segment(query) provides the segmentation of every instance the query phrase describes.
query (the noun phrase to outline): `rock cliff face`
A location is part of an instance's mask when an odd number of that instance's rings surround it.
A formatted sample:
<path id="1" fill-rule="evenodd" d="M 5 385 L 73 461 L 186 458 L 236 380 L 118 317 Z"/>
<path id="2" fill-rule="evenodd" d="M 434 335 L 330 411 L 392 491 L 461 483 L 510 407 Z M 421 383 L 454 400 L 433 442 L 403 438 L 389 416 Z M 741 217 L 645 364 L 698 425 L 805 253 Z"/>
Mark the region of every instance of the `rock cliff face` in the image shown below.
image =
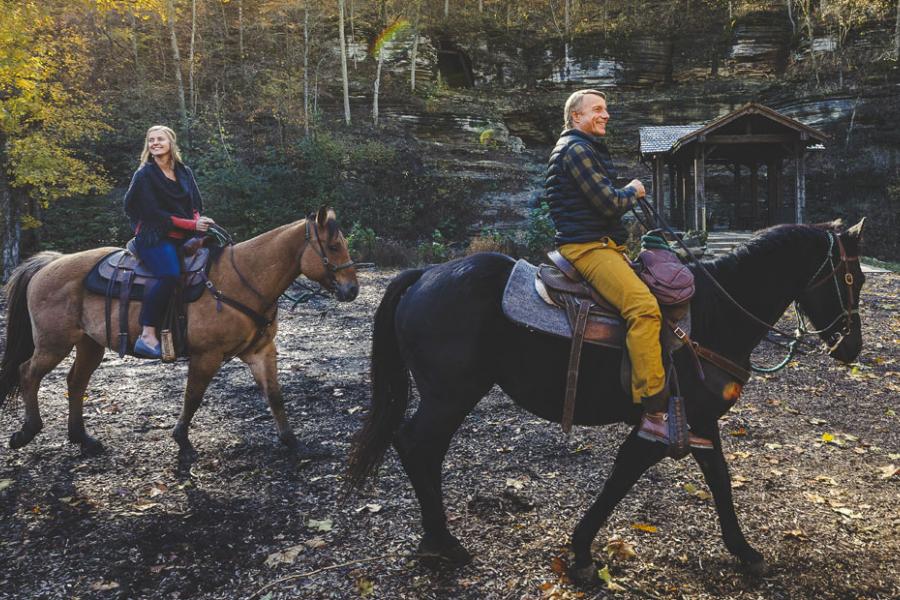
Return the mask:
<path id="1" fill-rule="evenodd" d="M 669 32 L 613 37 L 598 35 L 575 36 L 571 40 L 518 33 L 493 32 L 478 36 L 435 31 L 421 38 L 417 63 L 421 81 L 435 90 L 422 102 L 396 91 L 383 101 L 383 119 L 409 128 L 430 150 L 427 159 L 439 177 L 465 176 L 480 184 L 472 190 L 484 203 L 481 220 L 473 227 L 519 225 L 531 206 L 540 199 L 544 161 L 561 128 L 563 103 L 572 90 L 587 87 L 602 89 L 608 94 L 612 118 L 608 140 L 625 179 L 634 176 L 649 180 L 650 172 L 638 162 L 638 130 L 641 125 L 703 123 L 755 100 L 830 135 L 826 148 L 808 161 L 807 202 L 809 220 L 876 216 L 871 233 L 870 253 L 887 258 L 900 257 L 900 211 L 897 206 L 900 184 L 897 152 L 900 147 L 900 102 L 897 98 L 898 69 L 875 59 L 864 69 L 866 53 L 884 45 L 889 25 L 879 24 L 848 38 L 839 49 L 835 38 L 817 36 L 810 43 L 794 33 L 783 2 L 774 3 L 736 20 L 731 27 L 703 32 Z M 398 56 L 390 69 L 408 69 L 408 57 Z M 716 201 L 730 202 L 728 188 L 720 186 Z"/>

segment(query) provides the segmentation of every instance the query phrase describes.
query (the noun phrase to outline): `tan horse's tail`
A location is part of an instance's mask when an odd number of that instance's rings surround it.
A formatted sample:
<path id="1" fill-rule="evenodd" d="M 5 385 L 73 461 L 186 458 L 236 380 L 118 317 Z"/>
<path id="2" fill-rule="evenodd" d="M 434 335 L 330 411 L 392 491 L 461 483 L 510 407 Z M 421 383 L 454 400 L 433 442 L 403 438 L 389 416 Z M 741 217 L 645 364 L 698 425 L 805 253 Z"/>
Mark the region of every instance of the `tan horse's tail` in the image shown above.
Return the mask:
<path id="1" fill-rule="evenodd" d="M 417 269 L 404 271 L 390 283 L 378 308 L 375 315 L 371 359 L 371 375 L 372 397 L 370 410 L 363 427 L 354 437 L 349 461 L 347 482 L 351 488 L 360 489 L 367 477 L 375 471 L 382 461 L 385 453 L 404 417 L 409 400 L 409 372 L 402 356 L 396 335 L 395 322 L 395 313 L 400 300 L 406 290 L 420 279 L 425 270 Z"/>
<path id="2" fill-rule="evenodd" d="M 19 393 L 19 367 L 33 355 L 34 345 L 30 315 L 27 303 L 27 288 L 34 275 L 41 269 L 63 255 L 59 253 L 46 251 L 32 256 L 16 267 L 4 289 L 7 300 L 7 334 L 3 356 L 0 362 L 0 407 Z"/>

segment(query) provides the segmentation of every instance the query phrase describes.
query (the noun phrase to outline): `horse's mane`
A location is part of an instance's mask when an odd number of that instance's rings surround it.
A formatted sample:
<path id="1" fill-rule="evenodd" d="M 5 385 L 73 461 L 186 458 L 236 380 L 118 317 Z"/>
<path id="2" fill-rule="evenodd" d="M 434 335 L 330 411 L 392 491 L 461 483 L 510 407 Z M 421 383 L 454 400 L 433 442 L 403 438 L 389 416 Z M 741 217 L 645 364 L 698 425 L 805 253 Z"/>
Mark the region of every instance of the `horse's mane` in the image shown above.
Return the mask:
<path id="1" fill-rule="evenodd" d="M 772 289 L 759 289 L 758 282 L 762 280 L 779 281 L 789 281 L 801 271 L 807 271 L 824 258 L 824 232 L 829 231 L 839 232 L 843 225 L 837 221 L 815 225 L 795 224 L 776 225 L 762 231 L 727 255 L 701 262 L 704 267 L 738 302 L 762 293 L 771 293 Z M 696 331 L 708 332 L 726 322 L 727 316 L 733 314 L 731 307 L 697 266 L 692 264 L 690 268 L 695 277 L 696 293 L 692 302 L 692 325 Z"/>

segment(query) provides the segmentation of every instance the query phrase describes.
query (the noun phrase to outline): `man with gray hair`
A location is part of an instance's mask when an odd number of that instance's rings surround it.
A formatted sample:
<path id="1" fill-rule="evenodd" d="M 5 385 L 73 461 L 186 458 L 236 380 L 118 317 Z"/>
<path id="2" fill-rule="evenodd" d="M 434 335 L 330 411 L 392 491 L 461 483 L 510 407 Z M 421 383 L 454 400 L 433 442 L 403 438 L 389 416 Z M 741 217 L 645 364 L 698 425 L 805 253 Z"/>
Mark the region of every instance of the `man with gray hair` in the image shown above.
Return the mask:
<path id="1" fill-rule="evenodd" d="M 564 107 L 564 129 L 550 157 L 545 188 L 556 230 L 555 242 L 559 251 L 598 292 L 620 312 L 627 324 L 626 345 L 632 364 L 631 394 L 633 402 L 642 404 L 645 411 L 637 434 L 643 438 L 668 444 L 668 428 L 663 415 L 668 401 L 660 342 L 661 312 L 655 297 L 632 269 L 625 253 L 628 234 L 620 218 L 646 193 L 642 183 L 635 178 L 623 188 L 614 187 L 617 172 L 603 139 L 609 118 L 605 93 L 587 88 L 571 94 Z M 695 447 L 712 448 L 711 442 L 690 434 L 690 444 Z"/>

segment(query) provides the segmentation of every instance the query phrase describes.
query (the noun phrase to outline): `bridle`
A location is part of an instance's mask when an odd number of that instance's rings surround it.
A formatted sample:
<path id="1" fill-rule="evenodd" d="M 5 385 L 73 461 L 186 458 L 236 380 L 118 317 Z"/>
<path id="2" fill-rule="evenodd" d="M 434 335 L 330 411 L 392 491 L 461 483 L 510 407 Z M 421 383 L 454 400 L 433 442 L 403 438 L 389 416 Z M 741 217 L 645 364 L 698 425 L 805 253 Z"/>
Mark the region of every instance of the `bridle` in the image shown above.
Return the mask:
<path id="1" fill-rule="evenodd" d="M 345 263 L 336 265 L 330 262 L 326 254 L 324 245 L 318 233 L 318 227 L 310 224 L 316 222 L 315 214 L 311 213 L 306 219 L 305 230 L 305 238 L 307 245 L 311 246 L 313 250 L 320 259 L 327 272 L 328 282 L 328 287 L 333 288 L 336 283 L 336 274 L 342 270 L 355 266 L 357 264 L 352 259 Z"/>
<path id="2" fill-rule="evenodd" d="M 834 283 L 835 291 L 839 304 L 844 308 L 828 325 L 820 329 L 808 329 L 804 322 L 809 320 L 801 308 L 799 301 L 793 302 L 798 315 L 800 333 L 825 334 L 830 339 L 825 343 L 829 344 L 828 351 L 833 352 L 851 332 L 852 321 L 854 316 L 859 314 L 858 308 L 854 308 L 855 296 L 853 288 L 854 282 L 854 275 L 850 272 L 849 263 L 854 262 L 859 262 L 859 256 L 848 256 L 839 235 L 828 231 L 829 245 L 826 258 L 811 278 L 800 295 L 804 295 L 812 290 L 830 281 Z M 837 264 L 834 259 L 833 251 L 836 241 L 839 252 Z M 842 300 L 841 281 L 846 289 L 846 305 Z M 827 333 L 844 320 L 841 328 L 832 334 Z M 830 265 L 831 271 L 819 277 L 820 273 Z"/>

